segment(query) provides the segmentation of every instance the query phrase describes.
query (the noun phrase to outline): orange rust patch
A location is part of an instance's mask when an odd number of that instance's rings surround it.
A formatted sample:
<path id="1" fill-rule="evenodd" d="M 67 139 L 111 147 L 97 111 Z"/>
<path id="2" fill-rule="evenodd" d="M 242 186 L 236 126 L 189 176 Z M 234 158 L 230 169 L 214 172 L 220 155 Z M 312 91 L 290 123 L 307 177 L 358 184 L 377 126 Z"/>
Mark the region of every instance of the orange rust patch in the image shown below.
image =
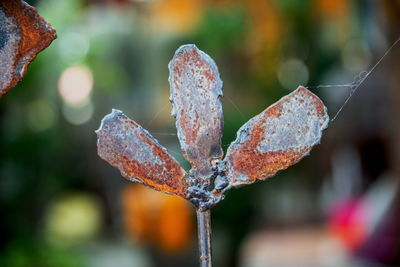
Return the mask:
<path id="1" fill-rule="evenodd" d="M 157 156 L 162 160 L 162 164 L 148 163 L 139 163 L 138 161 L 130 159 L 124 156 L 122 161 L 124 170 L 132 177 L 134 177 L 142 181 L 146 185 L 160 191 L 178 195 L 185 197 L 186 193 L 187 185 L 184 179 L 185 173 L 178 163 L 174 160 L 160 147 L 145 135 L 142 133 L 137 137 L 140 139 L 152 149 L 152 153 Z M 131 124 L 135 124 L 132 120 Z"/>
<path id="2" fill-rule="evenodd" d="M 34 59 L 38 53 L 50 45 L 50 44 L 57 36 L 55 30 L 37 13 L 36 9 L 30 6 L 23 1 L 19 0 L 4 0 L 0 2 L 0 8 L 2 9 L 6 16 L 13 18 L 17 26 L 20 30 L 20 36 L 21 38 L 18 45 L 18 49 L 15 55 L 13 76 L 5 88 L 0 88 L 0 95 L 4 94 L 18 83 L 25 74 L 28 64 Z M 19 68 L 21 73 L 17 73 Z M 21 65 L 22 62 L 22 67 L 17 65 Z"/>
<path id="3" fill-rule="evenodd" d="M 214 73 L 207 69 L 208 70 L 203 71 L 203 75 L 207 78 L 208 81 L 213 83 L 214 81 L 215 83 L 216 79 Z M 205 64 L 207 63 L 202 63 Z"/>
<path id="4" fill-rule="evenodd" d="M 191 118 L 185 114 L 183 108 L 180 113 L 181 113 L 179 120 L 182 131 L 183 132 L 185 133 L 185 139 L 187 144 L 196 145 L 196 141 L 198 136 L 200 126 L 201 125 L 195 122 L 198 122 L 198 114 L 195 115 L 197 115 L 194 122 L 195 125 L 193 125 L 189 122 Z"/>
<path id="5" fill-rule="evenodd" d="M 185 197 L 188 185 L 185 179 L 186 173 L 174 159 L 167 153 L 165 149 L 158 144 L 156 140 L 152 137 L 139 125 L 135 122 L 128 119 L 121 111 L 114 111 L 103 119 L 101 127 L 97 132 L 98 136 L 98 153 L 100 157 L 119 169 L 122 175 L 129 180 L 135 179 L 154 189 L 168 193 Z"/>
<path id="6" fill-rule="evenodd" d="M 149 164 L 144 164 L 139 162 L 135 160 L 131 160 L 124 156 L 121 160 L 124 171 L 123 176 L 128 179 L 131 177 L 135 177 L 146 185 L 154 189 L 171 194 L 178 195 L 185 198 L 186 194 L 187 186 L 184 182 L 184 178 L 185 174 L 180 171 L 180 166 L 176 167 L 170 162 L 165 165 Z"/>
<path id="7" fill-rule="evenodd" d="M 278 171 L 283 170 L 296 163 L 301 160 L 303 156 L 311 150 L 311 148 L 302 148 L 301 152 L 297 153 L 289 151 L 281 151 L 265 153 L 261 153 L 256 150 L 246 149 L 241 149 L 234 153 L 229 156 L 229 160 L 234 167 L 234 173 L 240 173 L 245 174 L 247 177 L 246 182 L 250 183 L 256 180 L 263 180 L 266 178 L 273 177 Z"/>
<path id="8" fill-rule="evenodd" d="M 227 160 L 231 163 L 233 170 L 228 170 L 228 172 L 238 172 L 244 174 L 248 176 L 249 181 L 253 181 L 256 179 L 260 179 L 256 174 L 263 176 L 264 171 L 261 169 L 270 169 L 270 165 L 264 165 L 269 163 L 269 159 L 266 158 L 264 154 L 257 153 L 255 148 L 262 141 L 265 130 L 262 126 L 264 124 L 264 120 L 260 120 L 253 126 L 250 138 L 246 142 L 246 143 L 233 153 L 229 155 Z M 276 114 L 280 114 L 280 106 L 275 106 L 270 109 L 266 110 L 265 116 L 279 116 Z"/>
<path id="9" fill-rule="evenodd" d="M 179 139 L 184 156 L 192 165 L 195 168 L 203 170 L 210 170 L 210 163 L 213 158 L 221 157 L 222 151 L 214 148 L 220 147 L 222 131 L 222 106 L 219 98 L 222 93 L 221 89 L 222 85 L 215 62 L 204 53 L 199 50 L 193 45 L 186 45 L 180 47 L 175 54 L 169 65 L 170 74 L 169 79 L 171 90 L 171 101 L 174 107 L 174 113 L 176 116 L 176 123 Z"/>
<path id="10" fill-rule="evenodd" d="M 277 172 L 286 168 L 296 163 L 309 153 L 314 145 L 319 142 L 320 135 L 311 135 L 307 134 L 314 129 L 316 122 L 319 131 L 321 131 L 326 127 L 328 120 L 325 107 L 319 98 L 303 87 L 300 87 L 291 94 L 283 98 L 252 119 L 243 127 L 238 134 L 238 139 L 232 143 L 228 150 L 226 158 L 228 176 L 231 181 L 233 186 L 238 186 L 274 176 Z M 275 128 L 271 129 L 265 128 L 268 125 Z M 294 111 L 297 110 L 299 114 Z"/>
<path id="11" fill-rule="evenodd" d="M 272 116 L 277 117 L 281 116 L 282 112 L 282 107 L 277 105 L 274 106 L 266 110 L 264 114 L 265 114 L 264 117 L 270 117 Z"/>

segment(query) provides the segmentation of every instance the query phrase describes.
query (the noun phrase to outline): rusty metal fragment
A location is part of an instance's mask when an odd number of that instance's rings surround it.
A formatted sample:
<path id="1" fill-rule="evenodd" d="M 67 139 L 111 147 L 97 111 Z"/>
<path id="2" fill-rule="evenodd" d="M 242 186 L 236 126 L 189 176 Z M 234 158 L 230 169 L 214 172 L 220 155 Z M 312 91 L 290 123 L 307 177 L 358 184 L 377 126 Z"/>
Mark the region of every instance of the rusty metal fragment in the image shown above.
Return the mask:
<path id="1" fill-rule="evenodd" d="M 192 171 L 197 171 L 196 176 L 202 179 L 206 179 L 210 177 L 215 161 L 222 157 L 223 153 L 221 147 L 221 139 L 223 127 L 223 113 L 220 99 L 223 94 L 222 89 L 222 84 L 216 64 L 208 55 L 201 51 L 194 45 L 183 45 L 176 52 L 173 58 L 169 64 L 169 80 L 171 92 L 170 99 L 173 106 L 172 114 L 176 119 L 176 125 L 178 133 L 178 137 L 185 157 L 192 165 Z"/>
<path id="2" fill-rule="evenodd" d="M 100 127 L 96 132 L 98 136 L 98 140 L 97 144 L 99 156 L 120 170 L 122 176 L 131 181 L 142 183 L 157 190 L 167 193 L 186 197 L 186 193 L 187 185 L 185 180 L 186 174 L 179 164 L 173 157 L 169 155 L 165 148 L 160 145 L 157 140 L 138 124 L 129 118 L 120 111 L 114 110 L 104 117 Z"/>
<path id="3" fill-rule="evenodd" d="M 222 93 L 222 85 L 216 65 L 212 59 L 193 45 L 184 45 L 177 50 L 169 65 L 171 93 L 170 99 L 173 105 L 172 113 L 176 118 L 176 124 L 181 147 L 187 160 L 193 165 L 188 175 L 181 167 L 149 133 L 135 122 L 129 119 L 120 111 L 115 110 L 104 118 L 98 133 L 98 155 L 120 170 L 123 176 L 130 180 L 143 183 L 155 189 L 180 196 L 192 202 L 199 211 L 206 211 L 221 201 L 229 189 L 274 176 L 277 172 L 294 164 L 309 153 L 314 145 L 319 143 L 323 130 L 327 127 L 329 119 L 326 108 L 320 99 L 305 88 L 301 86 L 250 120 L 239 129 L 236 140 L 231 144 L 224 159 L 222 159 L 221 139 L 223 124 L 221 99 Z"/>
<path id="4" fill-rule="evenodd" d="M 312 147 L 320 142 L 322 131 L 327 127 L 329 120 L 326 107 L 317 96 L 301 86 L 250 120 L 239 129 L 236 140 L 231 143 L 224 160 L 222 160 L 221 138 L 223 126 L 223 114 L 220 99 L 222 95 L 222 84 L 215 62 L 206 54 L 193 45 L 184 45 L 177 50 L 169 65 L 170 74 L 169 79 L 171 90 L 170 100 L 173 106 L 172 114 L 176 119 L 178 136 L 185 158 L 193 165 L 188 175 L 157 141 L 144 129 L 135 122 L 127 118 L 121 111 L 115 110 L 104 118 L 100 127 L 96 132 L 98 136 L 98 154 L 112 165 L 118 168 L 123 176 L 131 181 L 140 182 L 157 190 L 181 196 L 193 203 L 197 210 L 200 257 L 201 266 L 211 266 L 211 253 L 210 208 L 220 202 L 229 189 L 274 176 L 278 172 L 297 162 L 311 151 Z"/>
<path id="5" fill-rule="evenodd" d="M 300 86 L 292 93 L 284 97 L 261 113 L 250 120 L 240 128 L 237 134 L 237 139 L 232 143 L 228 149 L 226 157 L 226 165 L 227 177 L 231 186 L 235 187 L 252 183 L 257 180 L 262 180 L 274 176 L 277 172 L 297 163 L 300 159 L 309 154 L 312 147 L 320 142 L 322 131 L 327 127 L 329 119 L 326 108 L 323 103 L 319 98 L 304 87 Z"/>
<path id="6" fill-rule="evenodd" d="M 4 94 L 11 88 L 15 86 L 23 77 L 30 62 L 35 58 L 37 54 L 48 46 L 56 37 L 56 33 L 54 29 L 37 13 L 36 9 L 21 0 L 2 0 L 0 3 L 0 89 L 0 96 Z"/>

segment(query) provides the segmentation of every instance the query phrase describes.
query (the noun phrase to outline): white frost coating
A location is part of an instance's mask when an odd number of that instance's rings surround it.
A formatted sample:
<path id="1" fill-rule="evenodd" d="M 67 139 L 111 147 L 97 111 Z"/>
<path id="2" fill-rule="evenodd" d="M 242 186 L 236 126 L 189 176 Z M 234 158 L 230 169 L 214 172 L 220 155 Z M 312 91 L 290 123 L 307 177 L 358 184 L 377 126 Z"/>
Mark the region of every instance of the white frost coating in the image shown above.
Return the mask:
<path id="1" fill-rule="evenodd" d="M 4 12 L 0 8 L 0 43 L 1 47 L 0 52 L 0 93 L 5 89 L 12 80 L 15 70 L 14 65 L 16 52 L 18 48 L 19 43 L 21 39 L 20 32 L 19 28 L 16 25 L 12 17 L 7 17 Z"/>
<path id="2" fill-rule="evenodd" d="M 173 106 L 172 114 L 176 119 L 176 124 L 178 136 L 182 149 L 187 152 L 190 148 L 207 147 L 215 145 L 220 146 L 223 120 L 223 113 L 220 98 L 223 95 L 222 88 L 223 83 L 220 77 L 218 69 L 213 59 L 192 44 L 182 46 L 176 51 L 174 56 L 168 66 L 170 73 L 169 77 L 170 89 L 171 89 L 170 100 Z M 196 131 L 197 135 L 196 140 L 189 142 L 190 136 L 187 136 L 188 131 Z M 199 56 L 201 61 L 192 60 L 194 56 L 191 51 L 194 50 Z M 219 157 L 222 153 L 222 149 L 215 151 L 213 157 Z M 184 60 L 184 52 L 190 59 Z M 179 119 L 184 115 L 184 123 Z M 210 77 L 216 78 L 212 81 Z M 209 73 L 208 77 L 205 73 Z M 179 72 L 174 69 L 177 68 Z"/>
<path id="3" fill-rule="evenodd" d="M 256 149 L 262 153 L 278 151 L 289 151 L 298 152 L 295 150 L 307 147 L 311 147 L 319 143 L 322 135 L 322 131 L 327 127 L 329 119 L 327 115 L 322 117 L 318 115 L 318 110 L 314 107 L 315 98 L 308 95 L 298 95 L 292 96 L 297 92 L 293 92 L 284 98 L 289 101 L 283 103 L 280 117 L 270 116 L 266 118 L 263 127 L 265 129 L 264 136 L 264 142 L 259 143 Z M 326 107 L 324 107 L 326 115 Z M 256 117 L 255 120 L 260 119 Z"/>

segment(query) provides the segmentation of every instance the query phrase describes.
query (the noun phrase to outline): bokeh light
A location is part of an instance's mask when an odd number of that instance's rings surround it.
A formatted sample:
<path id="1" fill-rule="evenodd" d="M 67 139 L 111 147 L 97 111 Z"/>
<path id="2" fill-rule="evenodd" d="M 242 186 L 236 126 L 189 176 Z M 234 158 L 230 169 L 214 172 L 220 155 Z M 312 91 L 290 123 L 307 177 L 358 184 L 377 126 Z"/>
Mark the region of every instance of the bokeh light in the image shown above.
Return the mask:
<path id="1" fill-rule="evenodd" d="M 74 66 L 66 69 L 62 74 L 59 80 L 58 85 L 59 94 L 66 103 L 72 105 L 78 105 L 88 100 L 88 99 L 93 88 L 93 76 L 91 71 L 88 67 L 82 66 Z"/>
<path id="2" fill-rule="evenodd" d="M 65 119 L 70 123 L 74 125 L 79 125 L 83 124 L 87 122 L 92 118 L 94 111 L 94 107 L 93 103 L 90 99 L 86 99 L 88 100 L 78 105 L 71 105 L 67 103 L 63 103 L 62 108 L 62 113 Z"/>
<path id="3" fill-rule="evenodd" d="M 102 213 L 99 202 L 97 198 L 87 193 L 70 193 L 60 197 L 52 201 L 49 206 L 45 220 L 45 230 L 48 240 L 53 244 L 61 246 L 72 245 L 94 238 L 100 229 L 102 222 Z"/>
<path id="4" fill-rule="evenodd" d="M 278 78 L 281 85 L 285 88 L 289 90 L 294 90 L 300 85 L 306 85 L 309 78 L 309 74 L 308 69 L 304 63 L 298 59 L 292 58 L 287 60 L 283 61 L 278 71 Z"/>
<path id="5" fill-rule="evenodd" d="M 27 104 L 26 111 L 26 116 L 27 124 L 32 131 L 37 132 L 43 131 L 48 129 L 54 126 L 57 120 L 57 116 L 56 109 L 53 102 L 49 99 L 45 98 L 39 98 Z"/>

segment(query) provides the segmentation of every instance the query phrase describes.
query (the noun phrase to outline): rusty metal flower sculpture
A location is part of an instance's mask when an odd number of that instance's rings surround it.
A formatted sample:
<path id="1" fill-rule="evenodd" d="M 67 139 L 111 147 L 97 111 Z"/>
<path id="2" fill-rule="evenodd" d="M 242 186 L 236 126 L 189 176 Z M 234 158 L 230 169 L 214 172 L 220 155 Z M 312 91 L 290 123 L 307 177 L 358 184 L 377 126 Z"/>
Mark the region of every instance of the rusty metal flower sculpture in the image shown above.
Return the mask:
<path id="1" fill-rule="evenodd" d="M 278 172 L 296 163 L 309 153 L 314 146 L 320 142 L 322 131 L 327 127 L 329 119 L 323 102 L 315 95 L 301 86 L 250 120 L 239 129 L 236 140 L 230 144 L 224 159 L 221 144 L 223 125 L 223 115 L 221 102 L 222 92 L 222 84 L 216 64 L 208 55 L 201 51 L 194 45 L 183 45 L 176 52 L 169 65 L 169 80 L 171 91 L 170 100 L 173 106 L 172 114 L 175 118 L 179 141 L 185 158 L 191 163 L 192 167 L 188 174 L 157 140 L 137 123 L 129 118 L 120 111 L 114 110 L 102 120 L 101 126 L 96 132 L 98 136 L 98 153 L 100 157 L 119 169 L 122 175 L 129 180 L 141 183 L 160 191 L 182 197 L 193 203 L 197 210 L 201 266 L 211 266 L 210 209 L 224 198 L 224 194 L 231 188 L 245 185 L 274 176 Z"/>
<path id="2" fill-rule="evenodd" d="M 37 54 L 48 46 L 56 37 L 56 32 L 37 12 L 33 7 L 21 0 L 1 0 L 0 3 L 0 89 L 0 97 L 17 84 L 23 77 L 30 62 L 35 58 Z"/>

